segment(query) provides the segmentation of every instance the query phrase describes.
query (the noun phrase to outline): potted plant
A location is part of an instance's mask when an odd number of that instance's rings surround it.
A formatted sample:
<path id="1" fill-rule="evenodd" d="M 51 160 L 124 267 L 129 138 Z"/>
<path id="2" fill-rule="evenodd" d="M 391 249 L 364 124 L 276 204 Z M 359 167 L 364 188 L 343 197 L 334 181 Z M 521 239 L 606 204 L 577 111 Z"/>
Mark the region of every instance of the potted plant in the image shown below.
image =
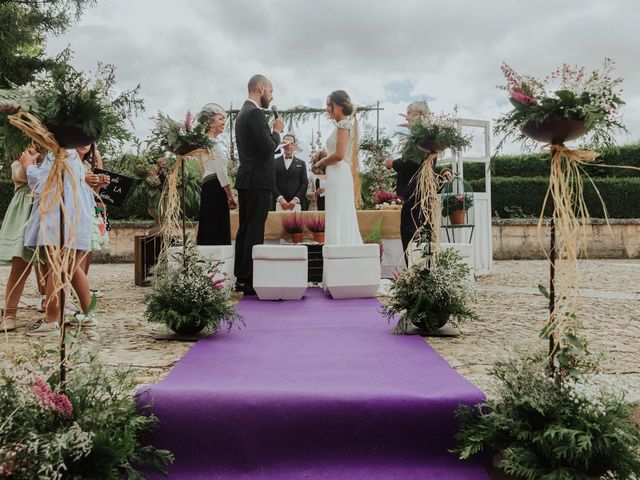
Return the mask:
<path id="1" fill-rule="evenodd" d="M 402 201 L 398 198 L 397 193 L 386 190 L 379 190 L 374 194 L 373 199 L 374 208 L 378 210 L 391 209 L 396 210 L 402 208 Z"/>
<path id="2" fill-rule="evenodd" d="M 489 374 L 500 382 L 497 398 L 473 407 L 461 406 L 458 411 L 461 427 L 456 437 L 457 445 L 456 451 L 462 460 L 481 454 L 493 456 L 495 468 L 515 479 L 560 478 L 594 480 L 603 478 L 618 479 L 634 478 L 640 474 L 640 430 L 633 420 L 636 405 L 628 401 L 622 387 L 599 373 L 596 365 L 585 357 L 561 378 L 553 379 L 549 377 L 548 358 L 543 352 L 537 355 L 525 355 L 496 363 Z M 583 342 L 573 337 L 574 353 L 582 351 Z"/>
<path id="3" fill-rule="evenodd" d="M 450 320 L 455 326 L 468 319 L 477 319 L 476 315 L 469 305 L 475 298 L 469 268 L 462 260 L 461 256 L 453 249 L 438 251 L 429 256 L 426 249 L 422 253 L 421 260 L 397 275 L 393 282 L 383 306 L 382 312 L 390 320 L 397 317 L 397 322 L 393 333 L 406 333 L 410 327 L 414 325 L 432 334 Z"/>
<path id="4" fill-rule="evenodd" d="M 451 224 L 455 225 L 464 224 L 466 211 L 473 206 L 473 194 L 465 193 L 461 194 L 447 194 L 442 197 L 442 216 L 447 217 L 448 215 Z"/>
<path id="5" fill-rule="evenodd" d="M 178 122 L 159 111 L 154 120 L 154 127 L 152 131 L 152 141 L 168 151 L 177 155 L 185 155 L 193 151 L 200 149 L 211 149 L 215 144 L 215 140 L 208 135 L 203 124 L 194 121 L 190 111 L 187 111 L 184 122 Z"/>
<path id="6" fill-rule="evenodd" d="M 218 266 L 199 258 L 197 247 L 188 239 L 185 251 L 174 254 L 178 261 L 168 261 L 157 267 L 154 277 L 152 291 L 143 299 L 146 304 L 145 317 L 151 322 L 164 324 L 168 328 L 180 335 L 193 335 L 207 328 L 214 334 L 224 324 L 229 331 L 241 318 L 230 303 L 231 291 L 225 287 L 225 276 L 219 272 Z"/>
<path id="7" fill-rule="evenodd" d="M 619 109 L 624 103 L 618 94 L 622 78 L 613 78 L 614 62 L 606 57 L 601 71 L 595 70 L 588 75 L 584 67 L 572 67 L 566 64 L 555 70 L 542 81 L 528 75 L 520 74 L 504 62 L 501 67 L 508 85 L 499 87 L 507 92 L 513 109 L 505 114 L 496 121 L 495 132 L 503 137 L 498 146 L 498 150 L 506 140 L 511 137 L 530 146 L 539 141 L 555 145 L 578 138 L 586 133 L 590 133 L 590 139 L 587 143 L 593 147 L 613 146 L 615 143 L 613 135 L 614 131 L 627 131 L 619 118 Z"/>
<path id="8" fill-rule="evenodd" d="M 38 353 L 35 358 L 17 357 L 0 370 L 0 477 L 6 479 L 145 478 L 142 470 L 167 474 L 167 467 L 174 460 L 171 452 L 146 444 L 144 439 L 159 421 L 156 416 L 139 411 L 144 401 L 135 392 L 139 380 L 132 370 L 122 370 L 100 364 L 92 354 L 79 351 L 67 360 L 71 366 L 63 387 L 57 383 L 57 356 L 52 358 L 45 353 Z"/>
<path id="9" fill-rule="evenodd" d="M 300 215 L 293 213 L 294 214 L 285 215 L 282 220 L 282 227 L 285 232 L 291 235 L 292 243 L 296 244 L 302 242 L 305 223 Z"/>
<path id="10" fill-rule="evenodd" d="M 305 221 L 307 229 L 312 232 L 313 238 L 317 243 L 323 244 L 325 239 L 325 221 L 324 216 L 318 215 L 316 216 L 308 216 Z"/>

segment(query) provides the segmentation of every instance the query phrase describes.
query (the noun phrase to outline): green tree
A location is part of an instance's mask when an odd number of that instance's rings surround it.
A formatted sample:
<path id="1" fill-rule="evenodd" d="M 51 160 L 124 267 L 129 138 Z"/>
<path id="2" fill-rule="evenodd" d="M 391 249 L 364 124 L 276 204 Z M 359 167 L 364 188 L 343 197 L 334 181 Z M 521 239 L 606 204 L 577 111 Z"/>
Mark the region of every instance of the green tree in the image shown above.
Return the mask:
<path id="1" fill-rule="evenodd" d="M 96 0 L 0 0 L 0 63 L 0 88 L 8 88 L 11 83 L 21 85 L 32 80 L 35 74 L 42 70 L 50 68 L 55 64 L 67 60 L 67 55 L 48 57 L 45 53 L 47 35 L 61 35 L 75 21 L 79 19 L 85 9 L 94 5 Z"/>

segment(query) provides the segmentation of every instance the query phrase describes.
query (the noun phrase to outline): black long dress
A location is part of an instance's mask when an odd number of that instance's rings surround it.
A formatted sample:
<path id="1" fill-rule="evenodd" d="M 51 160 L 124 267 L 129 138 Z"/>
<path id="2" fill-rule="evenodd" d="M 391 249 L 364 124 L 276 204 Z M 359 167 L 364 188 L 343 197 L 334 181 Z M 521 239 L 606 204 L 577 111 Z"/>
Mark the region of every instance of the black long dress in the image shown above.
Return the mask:
<path id="1" fill-rule="evenodd" d="M 202 185 L 197 243 L 199 245 L 231 245 L 230 214 L 226 193 L 215 175 L 209 175 L 204 180 Z"/>

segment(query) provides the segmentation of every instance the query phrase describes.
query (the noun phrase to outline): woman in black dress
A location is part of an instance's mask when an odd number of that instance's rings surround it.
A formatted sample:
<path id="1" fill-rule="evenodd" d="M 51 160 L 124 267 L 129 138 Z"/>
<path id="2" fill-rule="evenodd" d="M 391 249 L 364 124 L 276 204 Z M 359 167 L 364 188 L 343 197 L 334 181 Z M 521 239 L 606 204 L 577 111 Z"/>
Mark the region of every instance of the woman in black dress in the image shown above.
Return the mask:
<path id="1" fill-rule="evenodd" d="M 231 245 L 230 218 L 230 209 L 235 209 L 237 205 L 232 193 L 227 170 L 228 158 L 222 149 L 219 142 L 206 154 L 200 157 L 203 174 L 197 244 L 202 245 Z M 216 104 L 207 104 L 198 115 L 198 121 L 205 126 L 208 135 L 215 139 L 223 133 L 227 115 L 224 109 Z"/>

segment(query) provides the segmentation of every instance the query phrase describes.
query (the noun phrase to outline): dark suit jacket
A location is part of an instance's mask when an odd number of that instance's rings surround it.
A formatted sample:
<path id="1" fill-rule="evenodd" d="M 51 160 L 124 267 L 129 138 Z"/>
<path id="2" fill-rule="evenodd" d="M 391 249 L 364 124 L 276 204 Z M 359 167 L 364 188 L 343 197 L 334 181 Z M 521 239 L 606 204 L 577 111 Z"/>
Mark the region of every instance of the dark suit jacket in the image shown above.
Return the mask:
<path id="1" fill-rule="evenodd" d="M 274 153 L 280 142 L 280 135 L 271 131 L 264 112 L 250 101 L 246 101 L 237 115 L 235 133 L 239 159 L 239 165 L 236 180 L 236 189 L 252 189 L 273 191 L 275 184 Z"/>
<path id="2" fill-rule="evenodd" d="M 421 165 L 409 160 L 404 160 L 403 158 L 394 159 L 392 166 L 397 173 L 397 180 L 396 193 L 405 201 L 415 193 L 417 181 L 417 173 L 420 169 Z"/>
<path id="3" fill-rule="evenodd" d="M 275 157 L 275 178 L 274 205 L 275 207 L 275 201 L 281 194 L 288 203 L 296 196 L 302 202 L 306 195 L 308 184 L 307 169 L 304 161 L 294 156 L 293 161 L 288 169 L 285 168 L 284 156 Z"/>

